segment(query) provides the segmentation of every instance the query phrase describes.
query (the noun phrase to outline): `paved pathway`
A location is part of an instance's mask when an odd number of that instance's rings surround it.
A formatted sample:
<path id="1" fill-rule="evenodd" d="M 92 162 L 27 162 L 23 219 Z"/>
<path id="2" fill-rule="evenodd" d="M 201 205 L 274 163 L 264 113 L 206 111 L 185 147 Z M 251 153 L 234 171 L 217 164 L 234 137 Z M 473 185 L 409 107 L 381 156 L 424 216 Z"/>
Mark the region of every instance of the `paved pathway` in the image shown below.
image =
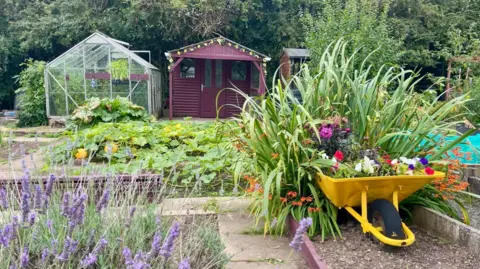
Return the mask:
<path id="1" fill-rule="evenodd" d="M 305 262 L 299 254 L 293 251 L 289 244 L 288 238 L 284 237 L 263 236 L 263 223 L 255 230 L 255 223 L 254 219 L 246 214 L 238 213 L 227 213 L 218 216 L 219 231 L 223 241 L 226 246 L 226 252 L 230 255 L 232 255 L 231 262 L 227 265 L 227 269 L 240 269 L 244 268 L 267 269 L 285 268 L 294 269 L 299 269 L 308 268 Z"/>

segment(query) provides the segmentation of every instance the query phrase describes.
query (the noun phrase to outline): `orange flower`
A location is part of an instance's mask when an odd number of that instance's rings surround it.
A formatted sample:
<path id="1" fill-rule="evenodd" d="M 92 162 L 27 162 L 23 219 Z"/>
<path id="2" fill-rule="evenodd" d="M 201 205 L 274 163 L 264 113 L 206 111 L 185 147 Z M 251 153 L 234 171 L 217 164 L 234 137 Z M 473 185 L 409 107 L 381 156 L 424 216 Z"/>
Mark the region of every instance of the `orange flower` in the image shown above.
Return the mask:
<path id="1" fill-rule="evenodd" d="M 262 133 L 260 137 L 261 140 L 263 137 L 267 137 L 267 134 L 266 133 Z"/>
<path id="2" fill-rule="evenodd" d="M 308 210 L 308 212 L 312 213 L 315 212 L 319 212 L 320 210 L 320 208 L 313 207 L 309 207 Z"/>
<path id="3" fill-rule="evenodd" d="M 297 193 L 292 191 L 289 191 L 287 194 L 287 196 L 294 198 L 297 196 Z"/>
<path id="4" fill-rule="evenodd" d="M 300 201 L 303 202 L 312 202 L 313 200 L 313 198 L 311 197 L 301 197 Z"/>
<path id="5" fill-rule="evenodd" d="M 271 155 L 273 159 L 277 159 L 279 156 L 279 154 L 277 153 L 272 153 Z"/>
<path id="6" fill-rule="evenodd" d="M 301 206 L 304 204 L 301 202 L 294 202 L 296 201 L 292 202 L 292 205 L 295 206 Z"/>
<path id="7" fill-rule="evenodd" d="M 287 198 L 281 197 L 280 196 L 280 200 L 282 203 L 286 203 L 287 202 Z"/>

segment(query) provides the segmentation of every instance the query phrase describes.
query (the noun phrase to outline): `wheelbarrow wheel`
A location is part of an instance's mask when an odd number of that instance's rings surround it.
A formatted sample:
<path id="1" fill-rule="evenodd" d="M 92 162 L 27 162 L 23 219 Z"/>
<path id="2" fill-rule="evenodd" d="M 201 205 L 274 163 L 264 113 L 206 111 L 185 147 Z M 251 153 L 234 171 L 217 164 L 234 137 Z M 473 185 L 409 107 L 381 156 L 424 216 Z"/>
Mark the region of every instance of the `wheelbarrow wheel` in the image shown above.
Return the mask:
<path id="1" fill-rule="evenodd" d="M 368 220 L 374 227 L 378 227 L 382 228 L 382 233 L 386 236 L 393 239 L 405 239 L 405 235 L 403 231 L 401 219 L 399 213 L 393 204 L 387 200 L 383 199 L 379 199 L 372 202 L 369 207 L 368 214 Z"/>

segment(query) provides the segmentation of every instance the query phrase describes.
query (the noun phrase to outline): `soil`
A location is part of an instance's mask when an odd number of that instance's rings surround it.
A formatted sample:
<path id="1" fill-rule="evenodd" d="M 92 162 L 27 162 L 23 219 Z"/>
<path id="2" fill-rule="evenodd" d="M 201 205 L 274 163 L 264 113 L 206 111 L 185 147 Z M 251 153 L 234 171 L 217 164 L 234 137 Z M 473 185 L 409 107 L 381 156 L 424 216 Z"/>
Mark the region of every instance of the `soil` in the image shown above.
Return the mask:
<path id="1" fill-rule="evenodd" d="M 21 158 L 22 150 L 22 145 L 26 155 L 27 155 L 33 152 L 37 149 L 39 148 L 39 147 L 38 143 L 32 142 L 24 142 L 20 143 L 13 141 L 10 147 L 10 152 L 9 150 L 9 146 L 5 141 L 5 145 L 0 146 L 0 161 L 4 160 L 8 160 L 8 157 L 11 151 L 12 157 L 12 159 L 17 159 Z"/>
<path id="2" fill-rule="evenodd" d="M 473 269 L 480 268 L 480 255 L 471 254 L 467 249 L 454 244 L 450 244 L 437 238 L 430 236 L 414 227 L 410 227 L 416 236 L 416 240 L 411 246 L 403 248 L 387 248 L 379 244 L 374 242 L 363 234 L 359 225 L 350 225 L 341 227 L 344 239 L 337 239 L 336 241 L 329 239 L 324 242 L 318 241 L 314 242 L 318 254 L 322 257 L 329 268 L 334 269 L 375 269 L 379 268 L 398 269 L 428 268 L 429 269 Z"/>

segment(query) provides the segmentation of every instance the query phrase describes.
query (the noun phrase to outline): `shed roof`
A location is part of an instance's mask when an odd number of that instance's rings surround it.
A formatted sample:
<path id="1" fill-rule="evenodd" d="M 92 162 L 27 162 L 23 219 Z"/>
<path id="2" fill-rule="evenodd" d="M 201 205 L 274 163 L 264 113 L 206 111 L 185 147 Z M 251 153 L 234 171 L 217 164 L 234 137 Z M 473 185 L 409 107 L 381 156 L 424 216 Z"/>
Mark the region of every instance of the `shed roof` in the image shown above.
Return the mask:
<path id="1" fill-rule="evenodd" d="M 55 65 L 57 62 L 62 60 L 62 58 L 70 53 L 75 51 L 83 45 L 87 43 L 92 44 L 98 43 L 97 44 L 107 43 L 111 45 L 135 61 L 147 68 L 152 69 L 158 70 L 158 68 L 153 65 L 139 56 L 135 53 L 124 46 L 130 46 L 130 44 L 110 37 L 98 31 L 97 31 L 74 46 L 46 65 L 48 67 Z"/>
<path id="2" fill-rule="evenodd" d="M 222 58 L 228 59 L 230 55 L 234 59 L 248 59 L 255 60 L 257 59 L 265 61 L 269 61 L 272 59 L 270 57 L 238 43 L 222 36 L 218 35 L 219 36 L 209 39 L 176 49 L 168 51 L 165 54 L 167 58 L 189 57 L 190 56 L 201 58 L 200 56 L 208 58 L 208 56 L 218 56 Z M 213 48 L 221 45 L 229 48 L 220 52 Z M 239 57 L 240 54 L 243 57 Z"/>
<path id="3" fill-rule="evenodd" d="M 286 53 L 290 58 L 309 58 L 310 56 L 310 52 L 308 49 L 294 48 L 284 48 L 282 53 Z"/>

